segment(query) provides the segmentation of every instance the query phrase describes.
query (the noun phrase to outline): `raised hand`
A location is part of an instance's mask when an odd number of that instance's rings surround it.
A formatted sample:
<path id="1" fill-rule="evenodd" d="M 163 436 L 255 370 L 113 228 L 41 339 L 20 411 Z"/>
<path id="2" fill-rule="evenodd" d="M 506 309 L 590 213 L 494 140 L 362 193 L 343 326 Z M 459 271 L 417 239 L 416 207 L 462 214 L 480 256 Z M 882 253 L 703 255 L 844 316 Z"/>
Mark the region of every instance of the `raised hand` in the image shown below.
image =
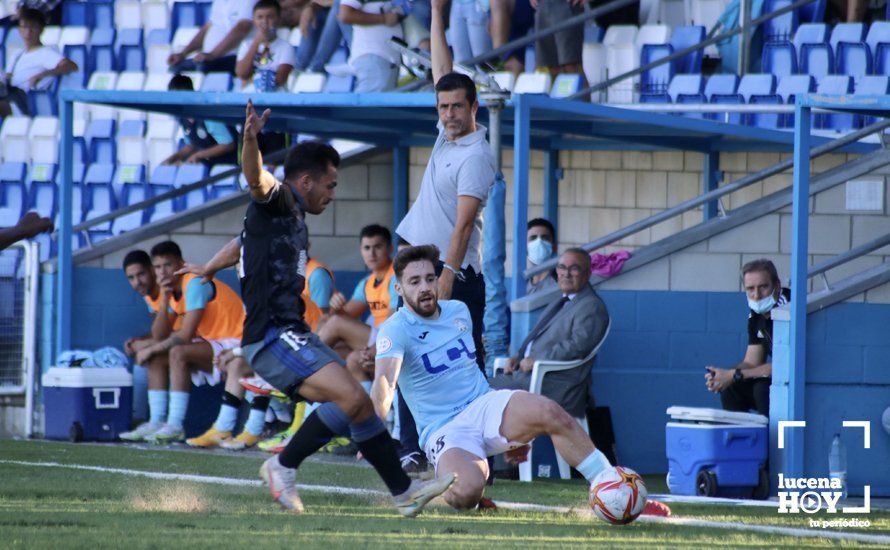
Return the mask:
<path id="1" fill-rule="evenodd" d="M 258 134 L 261 132 L 271 115 L 271 109 L 266 109 L 261 116 L 258 116 L 252 103 L 252 100 L 248 100 L 246 108 L 246 118 L 244 126 L 244 139 L 256 139 Z"/>
<path id="2" fill-rule="evenodd" d="M 215 271 L 207 268 L 206 265 L 186 263 L 182 268 L 175 272 L 175 275 L 184 275 L 190 273 L 202 277 L 201 282 L 204 283 L 208 283 L 212 281 L 215 275 Z"/>

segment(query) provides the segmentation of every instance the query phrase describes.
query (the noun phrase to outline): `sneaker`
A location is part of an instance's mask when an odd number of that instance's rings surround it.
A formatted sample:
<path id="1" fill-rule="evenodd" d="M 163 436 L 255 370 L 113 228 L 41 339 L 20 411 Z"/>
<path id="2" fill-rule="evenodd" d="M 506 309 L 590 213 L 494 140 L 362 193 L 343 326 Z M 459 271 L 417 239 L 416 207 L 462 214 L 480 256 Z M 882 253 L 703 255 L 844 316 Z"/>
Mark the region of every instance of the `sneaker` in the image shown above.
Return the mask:
<path id="1" fill-rule="evenodd" d="M 647 500 L 641 515 L 665 517 L 671 516 L 672 512 L 669 506 L 661 502 L 653 500 Z"/>
<path id="2" fill-rule="evenodd" d="M 226 439 L 219 444 L 220 447 L 229 450 L 235 450 L 240 451 L 256 445 L 259 441 L 259 437 L 251 434 L 245 430 L 236 437 Z"/>
<path id="3" fill-rule="evenodd" d="M 304 512 L 304 507 L 296 489 L 295 476 L 297 470 L 284 467 L 279 463 L 277 455 L 266 460 L 260 468 L 260 476 L 267 485 L 273 498 L 286 509 L 298 514 Z"/>
<path id="4" fill-rule="evenodd" d="M 260 450 L 271 453 L 280 453 L 292 438 L 295 432 L 287 429 L 261 442 L 257 445 Z"/>
<path id="5" fill-rule="evenodd" d="M 417 479 L 429 479 L 431 470 L 428 462 L 426 456 L 419 452 L 412 452 L 400 458 L 402 468 L 408 476 Z"/>
<path id="6" fill-rule="evenodd" d="M 160 423 L 145 422 L 141 424 L 134 430 L 120 433 L 118 437 L 124 441 L 136 442 L 145 441 L 150 436 L 162 428 L 164 424 Z"/>
<path id="7" fill-rule="evenodd" d="M 228 431 L 221 431 L 216 429 L 214 425 L 203 434 L 197 437 L 191 438 L 186 440 L 186 444 L 193 447 L 198 447 L 207 448 L 219 446 L 223 440 L 231 438 L 232 433 Z"/>
<path id="8" fill-rule="evenodd" d="M 457 478 L 457 474 L 451 473 L 439 478 L 424 482 L 417 480 L 412 481 L 408 490 L 404 493 L 394 497 L 394 502 L 399 513 L 406 517 L 416 517 L 431 500 L 447 491 Z"/>
<path id="9" fill-rule="evenodd" d="M 480 511 L 484 511 L 497 510 L 498 508 L 495 502 L 491 499 L 487 497 L 482 497 L 478 503 L 476 509 Z"/>
<path id="10" fill-rule="evenodd" d="M 348 446 L 351 442 L 349 438 L 345 437 L 334 437 L 326 444 L 320 449 L 320 452 L 330 453 L 334 453 L 335 449 L 342 447 Z"/>
<path id="11" fill-rule="evenodd" d="M 165 424 L 158 430 L 146 437 L 145 441 L 156 444 L 166 444 L 183 441 L 184 439 L 184 432 L 182 427 L 175 427 L 169 424 Z"/>

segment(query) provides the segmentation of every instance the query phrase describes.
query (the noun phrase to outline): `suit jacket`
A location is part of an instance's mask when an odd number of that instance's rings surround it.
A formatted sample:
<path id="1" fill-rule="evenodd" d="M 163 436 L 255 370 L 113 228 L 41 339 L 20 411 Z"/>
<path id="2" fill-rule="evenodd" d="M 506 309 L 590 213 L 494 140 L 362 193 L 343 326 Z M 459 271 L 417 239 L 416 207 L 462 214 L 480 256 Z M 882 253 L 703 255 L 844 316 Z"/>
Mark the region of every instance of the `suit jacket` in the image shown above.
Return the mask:
<path id="1" fill-rule="evenodd" d="M 608 311 L 603 301 L 589 285 L 585 285 L 572 300 L 563 306 L 560 301 L 556 301 L 543 311 L 539 321 L 524 340 L 518 350 L 517 362 L 526 355 L 525 351 L 531 342 L 530 356 L 536 359 L 563 360 L 575 360 L 587 356 L 602 340 L 609 323 Z M 574 417 L 583 417 L 590 399 L 591 371 L 593 360 L 575 368 L 546 374 L 542 387 L 542 394 L 555 401 Z M 503 376 L 512 380 L 501 380 L 501 375 L 492 380 L 492 387 L 529 388 L 531 373 L 516 371 L 510 376 Z"/>

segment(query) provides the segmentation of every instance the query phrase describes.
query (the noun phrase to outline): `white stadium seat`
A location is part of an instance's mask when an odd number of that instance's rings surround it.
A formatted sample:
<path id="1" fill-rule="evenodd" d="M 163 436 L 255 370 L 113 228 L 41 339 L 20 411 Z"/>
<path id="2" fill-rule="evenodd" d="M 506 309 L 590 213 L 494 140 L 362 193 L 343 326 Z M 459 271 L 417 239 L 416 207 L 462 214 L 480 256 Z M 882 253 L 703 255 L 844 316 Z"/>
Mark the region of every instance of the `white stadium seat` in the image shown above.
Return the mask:
<path id="1" fill-rule="evenodd" d="M 115 27 L 119 29 L 130 28 L 143 28 L 143 23 L 142 19 L 143 9 L 142 4 L 151 4 L 150 1 L 141 2 L 138 0 L 116 0 L 114 8 L 114 13 Z"/>
<path id="2" fill-rule="evenodd" d="M 116 90 L 129 91 L 142 91 L 145 83 L 146 77 L 145 73 L 134 71 L 126 71 L 119 74 L 116 86 Z M 146 115 L 145 111 L 130 109 L 118 109 L 119 121 L 130 120 L 146 120 Z"/>
<path id="3" fill-rule="evenodd" d="M 87 88 L 88 90 L 107 91 L 115 89 L 119 75 L 115 72 L 95 72 L 90 77 Z M 112 119 L 117 119 L 117 114 L 115 108 L 102 105 L 96 105 L 92 104 L 87 107 L 89 120 Z"/>
<path id="4" fill-rule="evenodd" d="M 58 118 L 54 117 L 50 117 L 38 116 L 33 119 L 29 133 L 29 139 L 31 147 L 31 162 L 35 163 L 58 164 L 60 123 Z"/>
<path id="5" fill-rule="evenodd" d="M 296 93 L 317 93 L 322 92 L 326 79 L 326 75 L 319 73 L 301 73 L 295 80 L 293 85 L 290 89 L 291 92 Z"/>
<path id="6" fill-rule="evenodd" d="M 27 163 L 31 161 L 30 150 L 29 132 L 32 121 L 31 117 L 9 116 L 4 119 L 0 131 L 0 150 L 3 162 L 22 162 Z"/>
<path id="7" fill-rule="evenodd" d="M 172 47 L 174 52 L 178 52 L 183 50 L 200 30 L 198 27 L 181 27 L 175 31 L 172 42 Z"/>
<path id="8" fill-rule="evenodd" d="M 636 50 L 635 43 L 638 30 L 636 26 L 630 25 L 612 25 L 607 31 L 603 41 L 606 52 L 606 71 L 609 78 L 622 74 L 638 66 L 638 56 Z M 632 103 L 634 95 L 632 80 L 628 80 L 609 86 L 607 93 L 607 101 L 611 103 Z"/>
<path id="9" fill-rule="evenodd" d="M 57 46 L 60 51 L 67 45 L 86 45 L 89 41 L 90 32 L 88 28 L 83 26 L 65 26 L 61 31 Z"/>
<path id="10" fill-rule="evenodd" d="M 170 8 L 165 0 L 143 0 L 141 3 L 141 23 L 147 34 L 151 29 L 164 29 L 169 28 L 171 19 L 170 14 Z"/>
<path id="11" fill-rule="evenodd" d="M 41 35 L 41 43 L 47 46 L 57 47 L 62 33 L 62 28 L 58 26 L 46 26 Z"/>
<path id="12" fill-rule="evenodd" d="M 169 119 L 170 120 L 149 121 L 146 138 L 149 172 L 151 172 L 175 151 L 176 145 L 175 141 L 179 126 L 175 120 Z"/>
<path id="13" fill-rule="evenodd" d="M 516 81 L 513 90 L 513 94 L 549 94 L 552 86 L 552 77 L 547 73 L 522 73 Z"/>
<path id="14" fill-rule="evenodd" d="M 506 71 L 502 71 L 493 73 L 492 72 L 492 76 L 499 86 L 504 90 L 508 92 L 512 92 L 515 84 L 516 79 L 513 73 Z"/>

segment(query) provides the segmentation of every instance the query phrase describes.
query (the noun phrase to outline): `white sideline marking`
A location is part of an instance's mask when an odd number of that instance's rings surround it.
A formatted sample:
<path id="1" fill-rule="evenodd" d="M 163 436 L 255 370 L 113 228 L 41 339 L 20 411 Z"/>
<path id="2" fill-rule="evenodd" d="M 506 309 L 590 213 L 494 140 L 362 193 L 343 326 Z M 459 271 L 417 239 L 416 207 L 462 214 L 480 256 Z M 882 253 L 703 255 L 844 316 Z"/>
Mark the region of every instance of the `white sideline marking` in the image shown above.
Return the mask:
<path id="1" fill-rule="evenodd" d="M 637 521 L 673 525 L 752 532 L 811 538 L 824 538 L 828 539 L 890 545 L 890 536 L 838 531 L 735 523 L 728 523 L 690 518 L 641 516 Z M 53 462 L 37 462 L 10 460 L 0 460 L 0 464 L 74 469 L 166 480 L 177 480 L 219 485 L 261 487 L 263 482 L 257 480 L 188 474 L 180 474 L 170 473 Z M 590 516 L 591 511 L 584 509 L 514 502 L 496 501 L 497 506 L 506 509 L 522 511 L 573 513 Z M 298 484 L 299 489 L 311 492 L 373 496 L 388 496 L 383 491 L 335 486 Z"/>

